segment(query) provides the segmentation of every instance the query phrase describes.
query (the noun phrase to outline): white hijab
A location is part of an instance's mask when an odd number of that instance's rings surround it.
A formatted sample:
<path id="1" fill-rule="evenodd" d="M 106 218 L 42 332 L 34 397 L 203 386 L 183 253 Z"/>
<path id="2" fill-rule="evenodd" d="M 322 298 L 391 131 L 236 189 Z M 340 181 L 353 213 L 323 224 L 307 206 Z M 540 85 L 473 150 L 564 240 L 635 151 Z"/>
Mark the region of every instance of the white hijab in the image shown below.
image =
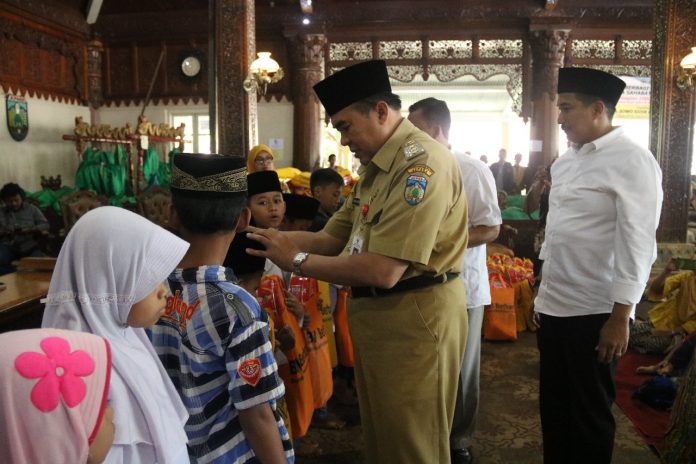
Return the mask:
<path id="1" fill-rule="evenodd" d="M 141 300 L 163 282 L 184 256 L 189 244 L 144 218 L 121 208 L 113 207 L 100 207 L 85 214 L 70 231 L 60 252 L 50 285 L 42 326 L 83 331 L 103 336 L 111 343 L 114 373 L 109 399 L 114 408 L 114 420 L 116 427 L 115 445 L 134 446 L 131 450 L 123 450 L 125 457 L 140 445 L 148 443 L 154 447 L 157 462 L 161 464 L 180 461 L 182 451 L 187 441 L 184 426 L 188 417 L 187 411 L 148 339 L 144 329 L 127 327 L 127 318 L 133 304 Z"/>

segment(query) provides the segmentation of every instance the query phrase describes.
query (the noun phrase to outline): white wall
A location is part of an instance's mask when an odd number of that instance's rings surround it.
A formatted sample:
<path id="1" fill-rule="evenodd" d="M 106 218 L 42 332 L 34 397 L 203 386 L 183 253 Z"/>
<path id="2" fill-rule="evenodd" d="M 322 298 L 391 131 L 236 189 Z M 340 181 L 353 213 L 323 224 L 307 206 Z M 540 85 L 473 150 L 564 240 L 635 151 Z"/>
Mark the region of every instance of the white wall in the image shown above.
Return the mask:
<path id="1" fill-rule="evenodd" d="M 74 186 L 74 176 L 79 162 L 74 143 L 62 140 L 63 134 L 73 134 L 75 116 L 82 116 L 84 120 L 89 120 L 89 109 L 85 106 L 64 103 L 25 96 L 28 104 L 29 130 L 26 138 L 20 143 L 11 138 L 7 127 L 6 102 L 6 94 L 0 89 L 0 97 L 3 103 L 0 118 L 0 185 L 10 182 L 16 182 L 28 191 L 40 190 L 40 176 L 54 176 L 58 174 L 62 175 L 63 185 Z"/>
<path id="2" fill-rule="evenodd" d="M 282 167 L 292 166 L 293 156 L 293 122 L 294 118 L 293 111 L 294 107 L 292 103 L 284 99 L 279 102 L 274 100 L 270 102 L 260 101 L 258 104 L 258 136 L 259 142 L 271 146 L 274 152 L 274 163 L 277 168 Z M 278 148 L 270 143 L 274 139 L 282 145 L 282 148 Z"/>

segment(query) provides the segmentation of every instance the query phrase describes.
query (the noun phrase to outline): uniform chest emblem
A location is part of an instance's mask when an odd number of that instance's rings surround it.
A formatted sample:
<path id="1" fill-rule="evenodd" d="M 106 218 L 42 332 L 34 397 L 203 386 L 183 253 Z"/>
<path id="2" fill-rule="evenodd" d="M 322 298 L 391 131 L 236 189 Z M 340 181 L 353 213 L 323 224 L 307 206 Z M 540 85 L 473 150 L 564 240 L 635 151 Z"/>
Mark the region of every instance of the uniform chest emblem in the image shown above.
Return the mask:
<path id="1" fill-rule="evenodd" d="M 434 174 L 434 170 L 430 167 L 428 165 L 422 164 L 417 164 L 407 168 L 407 172 L 410 174 L 416 174 L 416 173 L 427 176 L 431 176 Z"/>
<path id="2" fill-rule="evenodd" d="M 259 358 L 255 358 L 251 359 L 248 359 L 240 363 L 237 371 L 243 381 L 249 385 L 253 387 L 257 385 L 260 379 L 261 375 L 261 364 Z"/>
<path id="3" fill-rule="evenodd" d="M 410 206 L 414 206 L 420 203 L 424 198 L 428 182 L 427 178 L 420 175 L 410 175 L 406 180 L 406 184 L 404 193 L 404 197 L 406 201 Z"/>
<path id="4" fill-rule="evenodd" d="M 403 152 L 407 160 L 413 158 L 426 152 L 425 148 L 418 142 L 414 140 L 408 140 L 403 147 Z"/>

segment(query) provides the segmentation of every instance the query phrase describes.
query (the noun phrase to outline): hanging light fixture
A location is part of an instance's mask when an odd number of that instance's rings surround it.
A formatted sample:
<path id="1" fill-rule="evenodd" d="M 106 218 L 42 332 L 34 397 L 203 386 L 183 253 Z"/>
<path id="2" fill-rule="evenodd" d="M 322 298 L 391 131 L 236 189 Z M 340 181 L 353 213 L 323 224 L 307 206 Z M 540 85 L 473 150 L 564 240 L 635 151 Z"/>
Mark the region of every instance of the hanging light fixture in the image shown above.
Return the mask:
<path id="1" fill-rule="evenodd" d="M 244 80 L 243 85 L 244 89 L 249 93 L 255 90 L 260 95 L 265 95 L 269 84 L 278 83 L 283 77 L 283 71 L 279 64 L 270 56 L 271 52 L 257 52 L 258 58 L 251 63 L 248 77 Z"/>
<path id="2" fill-rule="evenodd" d="M 694 86 L 694 81 L 693 77 L 696 72 L 696 47 L 692 47 L 691 52 L 682 59 L 680 63 L 681 71 L 677 78 L 677 86 L 682 90 L 693 90 Z"/>

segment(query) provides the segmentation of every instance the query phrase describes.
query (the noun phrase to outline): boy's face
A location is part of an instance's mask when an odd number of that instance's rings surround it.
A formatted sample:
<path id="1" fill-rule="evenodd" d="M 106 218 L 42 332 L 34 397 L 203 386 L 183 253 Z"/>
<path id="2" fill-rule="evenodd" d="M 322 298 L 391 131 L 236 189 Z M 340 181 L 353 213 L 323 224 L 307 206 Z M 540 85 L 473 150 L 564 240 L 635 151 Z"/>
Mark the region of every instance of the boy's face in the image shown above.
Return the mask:
<path id="1" fill-rule="evenodd" d="M 249 206 L 252 217 L 257 227 L 264 228 L 278 228 L 282 221 L 285 213 L 285 204 L 281 192 L 274 191 L 272 192 L 266 192 L 253 195 L 249 198 Z"/>
<path id="2" fill-rule="evenodd" d="M 317 186 L 314 190 L 313 195 L 316 200 L 319 201 L 321 210 L 329 214 L 333 214 L 337 209 L 341 195 L 342 185 L 334 184 L 323 186 Z"/>

